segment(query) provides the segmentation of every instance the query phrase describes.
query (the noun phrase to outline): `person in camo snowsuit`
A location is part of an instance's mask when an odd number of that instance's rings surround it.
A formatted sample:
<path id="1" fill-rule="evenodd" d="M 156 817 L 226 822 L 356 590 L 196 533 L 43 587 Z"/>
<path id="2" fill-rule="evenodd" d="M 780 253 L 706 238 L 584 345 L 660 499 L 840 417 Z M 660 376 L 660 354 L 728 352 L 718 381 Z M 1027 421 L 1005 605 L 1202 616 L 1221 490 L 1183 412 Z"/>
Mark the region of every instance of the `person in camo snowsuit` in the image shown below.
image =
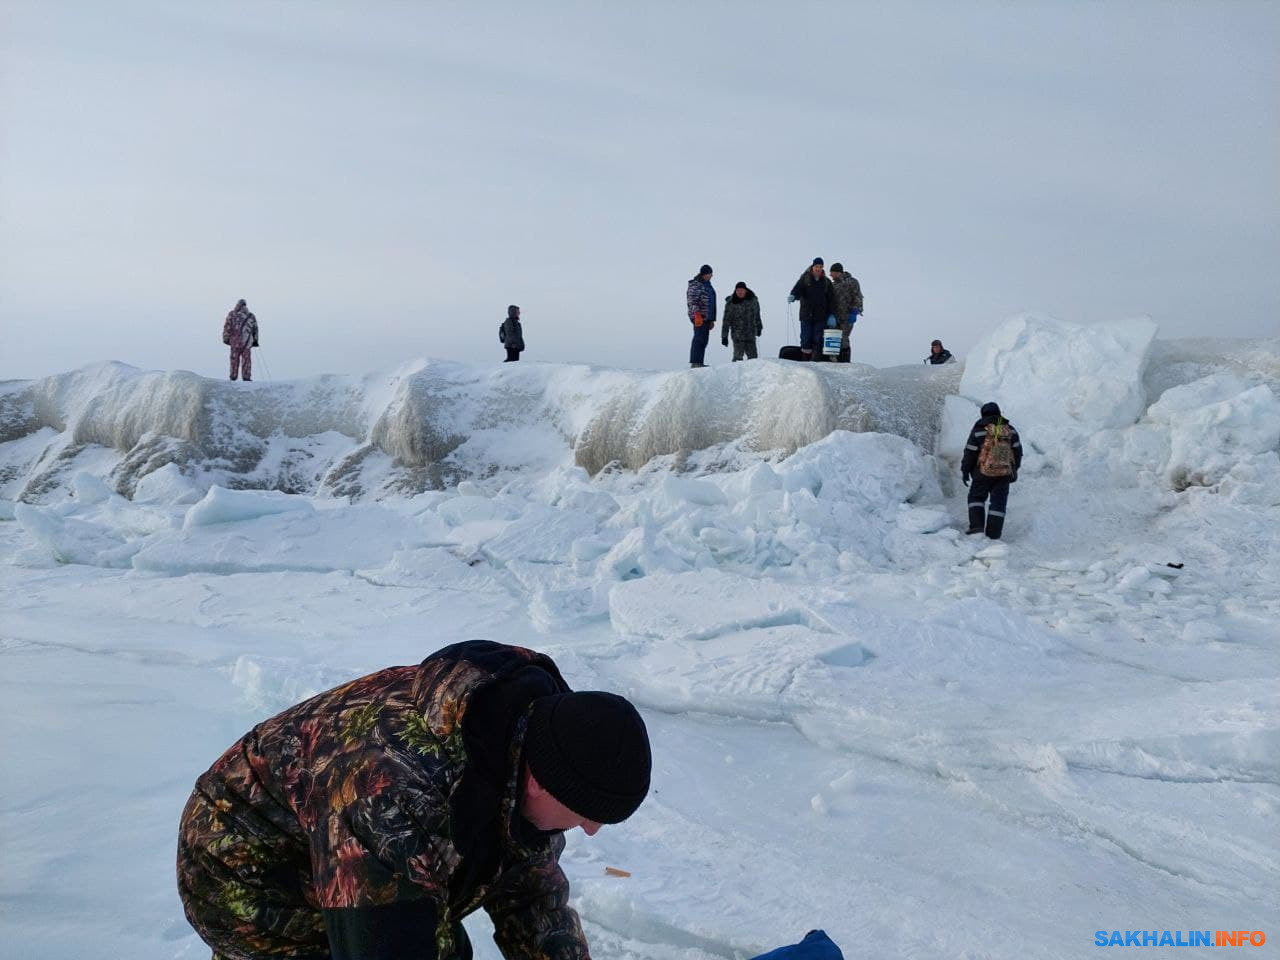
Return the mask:
<path id="1" fill-rule="evenodd" d="M 850 333 L 863 309 L 863 297 L 859 282 L 850 274 L 846 272 L 841 263 L 836 263 L 831 266 L 832 294 L 834 306 L 833 313 L 842 332 L 842 340 L 837 362 L 847 363 L 851 362 Z"/>
<path id="2" fill-rule="evenodd" d="M 989 402 L 980 407 L 981 418 L 974 423 L 965 447 L 961 465 L 962 480 L 969 488 L 967 500 L 969 520 L 968 534 L 985 533 L 990 539 L 999 539 L 1002 535 L 1010 484 L 1016 481 L 1022 458 L 1022 449 L 1018 432 L 1008 421 L 1003 419 L 999 406 L 994 402 Z M 992 467 L 984 456 L 984 449 L 989 443 L 1002 438 L 1008 443 L 1011 462 L 1000 467 Z M 991 504 L 985 506 L 989 496 Z"/>
<path id="3" fill-rule="evenodd" d="M 733 361 L 739 361 L 745 358 L 754 359 L 758 358 L 757 339 L 763 332 L 763 327 L 758 298 L 742 281 L 735 285 L 734 293 L 726 298 L 723 318 L 722 345 L 727 347 L 731 336 L 733 343 Z"/>
<path id="4" fill-rule="evenodd" d="M 252 377 L 251 349 L 259 346 L 257 318 L 248 310 L 245 299 L 240 299 L 225 319 L 222 334 L 222 342 L 230 347 L 230 380 L 235 381 L 239 372 L 245 382 L 251 381 Z"/>
<path id="5" fill-rule="evenodd" d="M 318 695 L 256 726 L 200 776 L 181 818 L 177 862 L 178 887 L 188 920 L 220 960 L 431 960 L 472 956 L 461 920 L 482 906 L 493 920 L 495 941 L 507 960 L 587 960 L 590 954 L 559 862 L 566 830 L 581 826 L 587 834 L 631 816 L 649 791 L 651 756 L 644 722 L 629 701 L 608 692 L 571 692 L 552 659 L 528 649 L 472 640 L 445 648 L 415 666 L 391 667 Z"/>

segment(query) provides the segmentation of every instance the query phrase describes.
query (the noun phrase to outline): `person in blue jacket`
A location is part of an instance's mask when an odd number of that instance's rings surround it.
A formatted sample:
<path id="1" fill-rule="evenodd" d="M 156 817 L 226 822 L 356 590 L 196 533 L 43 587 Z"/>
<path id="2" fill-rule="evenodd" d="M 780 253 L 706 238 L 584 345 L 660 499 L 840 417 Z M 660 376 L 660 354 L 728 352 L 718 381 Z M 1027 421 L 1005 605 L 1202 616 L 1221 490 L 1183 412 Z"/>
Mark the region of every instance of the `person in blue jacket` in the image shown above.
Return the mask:
<path id="1" fill-rule="evenodd" d="M 715 326 L 717 305 L 715 292 L 711 282 L 713 271 L 711 265 L 703 264 L 698 273 L 687 284 L 687 308 L 689 321 L 694 326 L 690 354 L 690 368 L 705 368 L 705 351 L 708 344 L 711 329 Z"/>

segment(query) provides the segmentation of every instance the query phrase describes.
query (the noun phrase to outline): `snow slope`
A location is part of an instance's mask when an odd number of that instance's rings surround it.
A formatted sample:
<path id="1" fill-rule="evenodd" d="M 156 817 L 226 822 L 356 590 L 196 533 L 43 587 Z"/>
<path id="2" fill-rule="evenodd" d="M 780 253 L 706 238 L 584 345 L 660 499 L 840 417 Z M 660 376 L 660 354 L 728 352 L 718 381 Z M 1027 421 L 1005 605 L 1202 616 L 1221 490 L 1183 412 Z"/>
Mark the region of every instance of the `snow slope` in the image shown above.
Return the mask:
<path id="1" fill-rule="evenodd" d="M 655 746 L 654 794 L 633 820 L 592 837 L 571 836 L 564 863 L 597 956 L 694 960 L 743 957 L 824 926 L 850 957 L 1088 957 L 1095 929 L 1275 929 L 1280 858 L 1280 421 L 1278 341 L 1161 343 L 1144 320 L 1087 330 L 1046 317 L 1020 316 L 999 327 L 964 371 L 802 367 L 770 362 L 649 376 L 575 366 L 414 364 L 391 376 L 238 387 L 108 365 L 0 388 L 6 498 L 0 502 L 0 719 L 8 745 L 0 762 L 0 936 L 13 956 L 206 957 L 175 899 L 172 863 L 177 817 L 195 776 L 252 723 L 322 688 L 463 638 L 484 636 L 548 650 L 575 686 L 624 691 L 643 708 Z M 964 490 L 953 480 L 957 438 L 991 397 L 1021 429 L 1028 451 L 1001 544 L 959 535 Z M 497 957 L 480 915 L 469 921 L 481 958 Z"/>

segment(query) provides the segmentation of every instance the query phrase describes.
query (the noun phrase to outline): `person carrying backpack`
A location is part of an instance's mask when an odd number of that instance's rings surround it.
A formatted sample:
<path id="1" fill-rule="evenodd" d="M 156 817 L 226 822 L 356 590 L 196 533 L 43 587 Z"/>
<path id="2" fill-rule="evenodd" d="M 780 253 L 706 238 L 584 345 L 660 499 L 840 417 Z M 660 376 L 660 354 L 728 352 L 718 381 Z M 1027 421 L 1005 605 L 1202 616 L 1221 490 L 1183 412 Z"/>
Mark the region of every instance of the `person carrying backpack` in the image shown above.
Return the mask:
<path id="1" fill-rule="evenodd" d="M 687 283 L 687 309 L 689 321 L 694 326 L 690 354 L 690 368 L 705 368 L 705 352 L 711 329 L 715 327 L 717 306 L 715 298 L 715 292 L 710 281 L 713 275 L 712 266 L 704 264 L 700 268 L 699 273 Z"/>
<path id="2" fill-rule="evenodd" d="M 230 347 L 230 380 L 235 381 L 239 373 L 245 383 L 252 380 L 252 368 L 251 349 L 259 346 L 259 333 L 256 318 L 248 309 L 245 299 L 240 299 L 225 319 L 222 334 L 222 342 Z"/>
<path id="3" fill-rule="evenodd" d="M 508 308 L 507 317 L 500 326 L 499 333 L 499 340 L 505 345 L 507 357 L 503 362 L 511 362 L 518 361 L 525 347 L 520 319 L 520 307 L 511 304 Z"/>
<path id="4" fill-rule="evenodd" d="M 967 500 L 969 517 L 968 535 L 984 532 L 989 539 L 1001 539 L 1010 484 L 1016 481 L 1022 458 L 1022 449 L 1018 432 L 1002 415 L 998 404 L 989 401 L 981 407 L 981 418 L 975 422 L 964 450 L 961 466 L 962 480 L 969 489 Z"/>
<path id="5" fill-rule="evenodd" d="M 733 342 L 733 361 L 758 358 L 756 338 L 762 334 L 763 328 L 758 298 L 743 282 L 737 282 L 733 294 L 726 298 L 726 305 L 724 309 L 724 326 L 722 332 L 722 345 L 727 347 L 731 335 Z"/>

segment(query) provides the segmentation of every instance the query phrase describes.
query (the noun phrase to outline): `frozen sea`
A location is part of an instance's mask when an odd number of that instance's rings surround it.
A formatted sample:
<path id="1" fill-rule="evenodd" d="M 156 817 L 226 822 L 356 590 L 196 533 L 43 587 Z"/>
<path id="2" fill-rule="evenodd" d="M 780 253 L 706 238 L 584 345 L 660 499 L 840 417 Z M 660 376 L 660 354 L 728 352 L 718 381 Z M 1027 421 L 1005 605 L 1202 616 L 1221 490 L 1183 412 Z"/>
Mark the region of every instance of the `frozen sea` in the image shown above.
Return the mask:
<path id="1" fill-rule="evenodd" d="M 963 367 L 889 369 L 759 362 L 664 374 L 527 363 L 485 367 L 424 360 L 381 374 L 240 386 L 109 363 L 0 388 L 0 955 L 17 958 L 197 958 L 209 953 L 183 919 L 173 869 L 178 817 L 196 776 L 251 725 L 313 693 L 465 638 L 491 638 L 549 652 L 573 687 L 618 690 L 641 706 L 654 742 L 653 793 L 635 817 L 592 838 L 572 833 L 562 862 L 596 956 L 629 960 L 736 960 L 824 928 L 851 958 L 1091 957 L 1098 929 L 1280 931 L 1280 341 L 1161 341 L 1149 320 L 1085 327 L 1030 314 L 996 326 Z M 967 536 L 956 458 L 979 404 L 995 398 L 1028 447 L 1002 543 Z M 482 913 L 467 921 L 480 958 L 498 957 Z"/>

